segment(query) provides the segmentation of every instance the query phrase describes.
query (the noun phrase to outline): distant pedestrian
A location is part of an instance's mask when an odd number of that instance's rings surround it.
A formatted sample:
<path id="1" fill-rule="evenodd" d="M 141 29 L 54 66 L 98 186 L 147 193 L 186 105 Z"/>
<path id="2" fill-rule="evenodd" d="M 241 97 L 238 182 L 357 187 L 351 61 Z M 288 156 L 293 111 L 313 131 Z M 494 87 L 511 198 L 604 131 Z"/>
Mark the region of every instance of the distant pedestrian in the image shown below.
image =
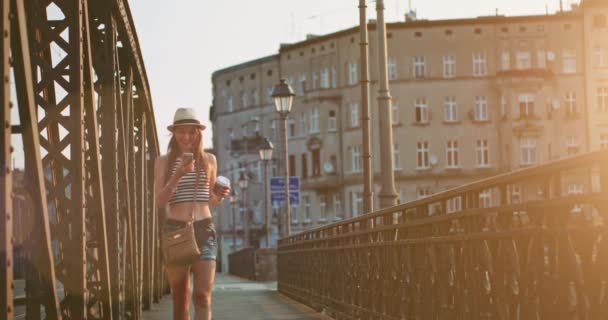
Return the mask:
<path id="1" fill-rule="evenodd" d="M 212 222 L 211 206 L 219 204 L 230 192 L 230 187 L 215 188 L 217 165 L 215 155 L 204 152 L 203 145 L 203 132 L 206 127 L 199 122 L 192 108 L 178 108 L 175 113 L 173 124 L 167 127 L 172 134 L 168 147 L 167 154 L 160 156 L 155 163 L 155 199 L 157 207 L 169 207 L 163 227 L 163 233 L 175 232 L 192 221 L 200 256 L 195 256 L 195 261 L 180 263 L 166 264 L 167 275 L 171 289 L 173 304 L 173 320 L 189 320 L 190 288 L 190 273 L 193 274 L 193 296 L 196 320 L 211 320 L 211 292 L 215 274 L 217 249 L 215 228 Z"/>

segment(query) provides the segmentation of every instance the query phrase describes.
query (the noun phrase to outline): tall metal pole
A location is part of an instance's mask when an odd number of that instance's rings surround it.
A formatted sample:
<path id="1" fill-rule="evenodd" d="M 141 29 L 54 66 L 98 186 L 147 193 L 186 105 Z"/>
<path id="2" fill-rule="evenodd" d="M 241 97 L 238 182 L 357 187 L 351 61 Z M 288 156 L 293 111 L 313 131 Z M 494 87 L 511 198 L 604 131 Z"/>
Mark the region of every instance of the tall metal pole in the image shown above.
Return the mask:
<path id="1" fill-rule="evenodd" d="M 232 217 L 232 224 L 233 248 L 233 252 L 236 252 L 237 248 L 237 243 L 236 245 L 237 238 L 236 219 L 236 208 L 235 203 L 232 203 L 231 205 Z"/>
<path id="2" fill-rule="evenodd" d="M 373 211 L 372 171 L 372 167 L 370 149 L 370 142 L 371 138 L 370 127 L 369 90 L 369 78 L 368 55 L 368 37 L 366 15 L 366 7 L 365 0 L 359 0 L 360 18 L 360 43 L 361 75 L 360 79 L 361 91 L 361 104 L 362 108 L 361 117 L 363 148 L 363 180 L 364 184 L 363 201 L 364 212 L 367 213 Z"/>
<path id="3" fill-rule="evenodd" d="M 283 166 L 285 181 L 285 219 L 286 217 L 285 225 L 282 236 L 289 236 L 291 233 L 291 217 L 290 208 L 289 185 L 289 161 L 288 148 L 287 125 L 287 112 L 281 112 L 280 115 L 282 123 L 283 131 L 283 155 L 284 161 Z"/>
<path id="4" fill-rule="evenodd" d="M 391 207 L 397 204 L 397 194 L 395 188 L 394 178 L 392 121 L 391 106 L 391 100 L 387 73 L 387 55 L 386 32 L 386 27 L 384 19 L 384 0 L 376 0 L 377 19 L 378 41 L 379 73 L 379 83 L 380 87 L 378 93 L 379 119 L 380 141 L 381 170 L 382 174 L 381 183 L 381 190 L 379 196 L 381 208 Z"/>
<path id="5" fill-rule="evenodd" d="M 266 243 L 266 247 L 269 248 L 270 246 L 270 241 L 269 243 L 270 235 L 270 223 L 271 219 L 269 217 L 269 212 L 268 189 L 268 164 L 269 160 L 263 160 L 264 164 L 264 177 L 265 181 L 264 186 L 264 194 L 265 216 L 265 231 L 266 235 L 265 237 Z"/>
<path id="6" fill-rule="evenodd" d="M 246 192 L 247 188 L 243 188 L 242 190 L 243 204 L 243 219 L 242 219 L 244 227 L 244 234 L 243 247 L 246 248 L 250 246 L 249 239 L 249 214 L 247 204 L 247 197 Z"/>

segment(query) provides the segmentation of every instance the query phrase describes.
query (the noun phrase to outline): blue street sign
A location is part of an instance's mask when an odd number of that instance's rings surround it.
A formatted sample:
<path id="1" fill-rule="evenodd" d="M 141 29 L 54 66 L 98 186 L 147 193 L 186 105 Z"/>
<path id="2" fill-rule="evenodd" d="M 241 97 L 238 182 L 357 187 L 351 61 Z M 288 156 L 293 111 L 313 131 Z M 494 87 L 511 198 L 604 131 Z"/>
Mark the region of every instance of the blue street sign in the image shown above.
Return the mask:
<path id="1" fill-rule="evenodd" d="M 277 192 L 275 193 L 271 193 L 271 203 L 272 207 L 283 207 L 285 204 L 285 198 L 284 193 Z M 290 207 L 293 206 L 299 206 L 299 192 L 290 192 Z"/>
<path id="2" fill-rule="evenodd" d="M 270 192 L 284 192 L 285 188 L 284 179 L 285 181 L 284 177 L 271 177 L 270 180 Z M 298 176 L 290 176 L 289 181 L 290 183 L 289 188 L 290 192 L 297 191 L 301 190 L 300 189 L 300 180 Z"/>

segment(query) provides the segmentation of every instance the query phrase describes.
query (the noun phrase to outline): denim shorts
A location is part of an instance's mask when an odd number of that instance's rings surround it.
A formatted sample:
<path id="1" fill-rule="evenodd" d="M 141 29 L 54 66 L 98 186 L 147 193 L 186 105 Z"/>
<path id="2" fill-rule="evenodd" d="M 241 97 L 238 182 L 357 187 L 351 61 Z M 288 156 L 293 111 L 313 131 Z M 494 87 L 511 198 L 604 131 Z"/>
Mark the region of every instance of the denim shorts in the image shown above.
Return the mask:
<path id="1" fill-rule="evenodd" d="M 217 254 L 216 232 L 214 225 L 211 221 L 211 218 L 194 221 L 194 229 L 197 243 L 201 254 L 198 260 L 216 260 Z M 166 232 L 174 231 L 185 226 L 186 222 L 173 219 L 167 219 L 164 224 L 163 231 Z"/>

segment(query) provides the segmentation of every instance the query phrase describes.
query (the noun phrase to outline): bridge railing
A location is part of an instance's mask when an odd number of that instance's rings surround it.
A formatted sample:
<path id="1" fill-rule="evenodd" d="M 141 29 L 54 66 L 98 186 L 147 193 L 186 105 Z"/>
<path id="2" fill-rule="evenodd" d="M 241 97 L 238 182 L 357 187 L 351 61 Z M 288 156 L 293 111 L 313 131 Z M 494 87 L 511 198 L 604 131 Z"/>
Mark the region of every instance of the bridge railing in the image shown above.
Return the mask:
<path id="1" fill-rule="evenodd" d="M 598 151 L 485 179 L 424 198 L 281 239 L 278 248 L 278 285 L 280 292 L 340 319 L 604 319 L 608 317 L 608 246 L 606 225 L 608 216 L 608 151 Z"/>

